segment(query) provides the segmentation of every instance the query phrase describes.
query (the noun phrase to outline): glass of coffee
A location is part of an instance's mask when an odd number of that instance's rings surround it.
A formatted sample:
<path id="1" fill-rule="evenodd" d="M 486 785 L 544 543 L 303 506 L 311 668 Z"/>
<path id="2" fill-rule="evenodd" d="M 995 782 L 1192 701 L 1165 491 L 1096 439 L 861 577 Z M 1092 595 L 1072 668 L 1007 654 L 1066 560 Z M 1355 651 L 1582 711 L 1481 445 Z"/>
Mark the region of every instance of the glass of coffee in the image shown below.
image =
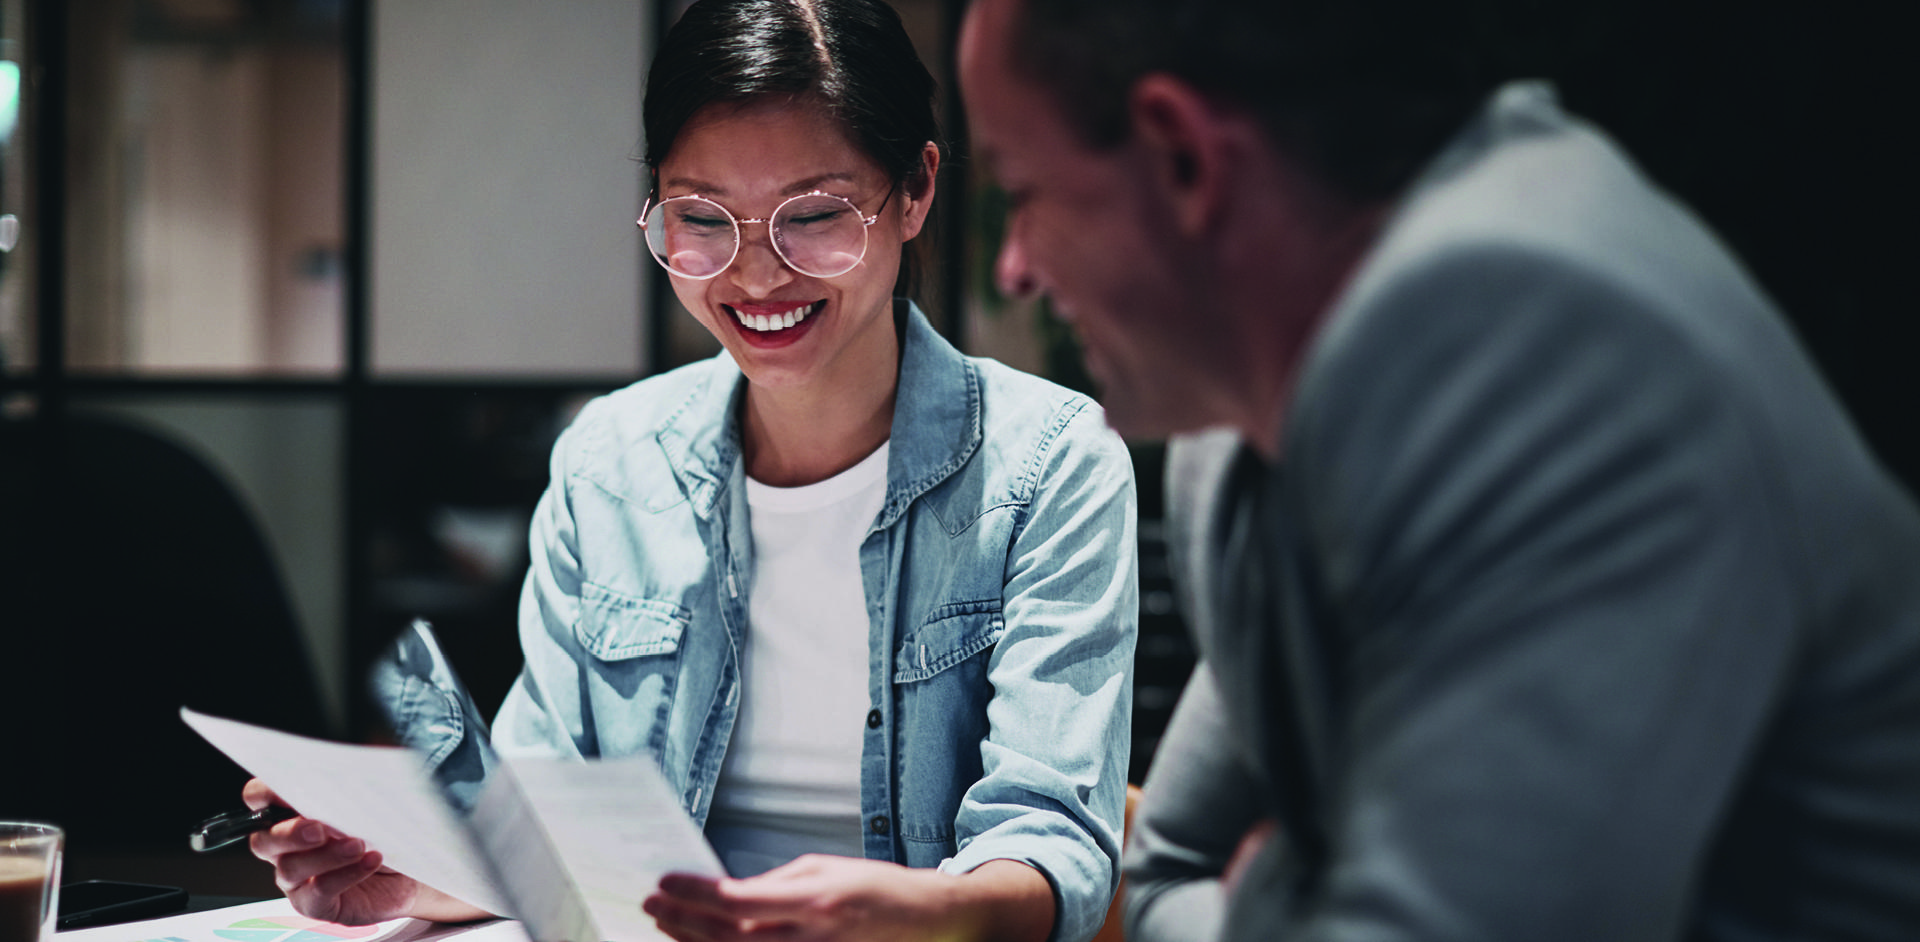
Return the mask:
<path id="1" fill-rule="evenodd" d="M 46 824 L 0 821 L 0 942 L 40 942 L 52 939 L 58 904 L 57 898 L 62 859 L 63 833 L 60 828 Z"/>

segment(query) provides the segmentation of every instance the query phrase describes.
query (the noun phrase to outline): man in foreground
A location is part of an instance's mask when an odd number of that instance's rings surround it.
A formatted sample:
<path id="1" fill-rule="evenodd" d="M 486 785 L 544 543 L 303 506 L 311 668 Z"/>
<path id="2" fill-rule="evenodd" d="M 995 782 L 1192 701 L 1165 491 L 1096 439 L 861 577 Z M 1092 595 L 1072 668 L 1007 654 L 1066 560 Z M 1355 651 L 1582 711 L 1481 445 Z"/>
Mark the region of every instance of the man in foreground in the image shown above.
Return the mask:
<path id="1" fill-rule="evenodd" d="M 1129 850 L 1130 939 L 1920 939 L 1920 513 L 1873 458 L 1769 300 L 1697 219 L 1651 186 L 1610 140 L 1560 109 L 1546 84 L 1480 85 L 1445 5 L 1378 4 L 978 0 L 968 14 L 960 61 L 974 141 L 1014 206 L 997 272 L 1008 291 L 1049 293 L 1082 339 L 1113 425 L 1133 437 L 1177 436 L 1168 464 L 1170 537 L 1202 660 L 1156 758 Z"/>

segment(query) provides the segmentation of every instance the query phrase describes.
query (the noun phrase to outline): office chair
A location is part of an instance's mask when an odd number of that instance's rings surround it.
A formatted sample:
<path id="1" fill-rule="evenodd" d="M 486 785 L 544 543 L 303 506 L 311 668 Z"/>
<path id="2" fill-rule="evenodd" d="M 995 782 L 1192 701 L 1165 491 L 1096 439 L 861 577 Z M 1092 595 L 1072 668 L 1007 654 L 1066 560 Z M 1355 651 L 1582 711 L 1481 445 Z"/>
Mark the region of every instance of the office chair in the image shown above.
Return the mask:
<path id="1" fill-rule="evenodd" d="M 74 414 L 62 420 L 0 421 L 0 684 L 0 748 L 7 756 L 0 779 L 0 814 L 50 820 L 67 828 L 70 849 L 137 850 L 184 847 L 186 833 L 201 818 L 236 805 L 245 774 L 186 728 L 176 714 L 181 705 L 307 734 L 325 733 L 317 684 L 271 549 L 245 507 L 223 480 L 188 450 L 160 434 L 123 422 Z"/>

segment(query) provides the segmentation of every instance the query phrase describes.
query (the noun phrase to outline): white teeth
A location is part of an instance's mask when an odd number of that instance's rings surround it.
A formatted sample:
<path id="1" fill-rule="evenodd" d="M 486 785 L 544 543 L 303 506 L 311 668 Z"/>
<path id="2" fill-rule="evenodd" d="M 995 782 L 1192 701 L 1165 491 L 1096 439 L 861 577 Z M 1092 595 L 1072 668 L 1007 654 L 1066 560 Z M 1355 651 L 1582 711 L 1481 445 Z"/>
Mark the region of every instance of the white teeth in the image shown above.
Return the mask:
<path id="1" fill-rule="evenodd" d="M 792 310 L 782 315 L 751 315 L 735 310 L 735 316 L 743 326 L 756 331 L 765 332 L 789 328 L 799 323 L 817 311 L 824 302 L 817 302 L 805 307 Z"/>

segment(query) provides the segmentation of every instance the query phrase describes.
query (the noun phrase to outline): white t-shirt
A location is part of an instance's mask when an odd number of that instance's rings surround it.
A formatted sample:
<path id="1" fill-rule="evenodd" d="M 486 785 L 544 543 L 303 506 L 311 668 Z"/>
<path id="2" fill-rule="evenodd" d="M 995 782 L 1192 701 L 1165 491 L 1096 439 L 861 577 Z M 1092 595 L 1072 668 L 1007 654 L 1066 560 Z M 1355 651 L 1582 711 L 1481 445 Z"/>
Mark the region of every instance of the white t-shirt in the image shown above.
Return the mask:
<path id="1" fill-rule="evenodd" d="M 738 878 L 763 872 L 807 852 L 862 857 L 860 763 L 868 711 L 869 626 L 858 552 L 884 501 L 888 448 L 885 444 L 861 462 L 824 482 L 793 488 L 776 488 L 746 480 L 754 560 L 740 707 L 709 815 L 707 834 L 728 871 Z"/>

